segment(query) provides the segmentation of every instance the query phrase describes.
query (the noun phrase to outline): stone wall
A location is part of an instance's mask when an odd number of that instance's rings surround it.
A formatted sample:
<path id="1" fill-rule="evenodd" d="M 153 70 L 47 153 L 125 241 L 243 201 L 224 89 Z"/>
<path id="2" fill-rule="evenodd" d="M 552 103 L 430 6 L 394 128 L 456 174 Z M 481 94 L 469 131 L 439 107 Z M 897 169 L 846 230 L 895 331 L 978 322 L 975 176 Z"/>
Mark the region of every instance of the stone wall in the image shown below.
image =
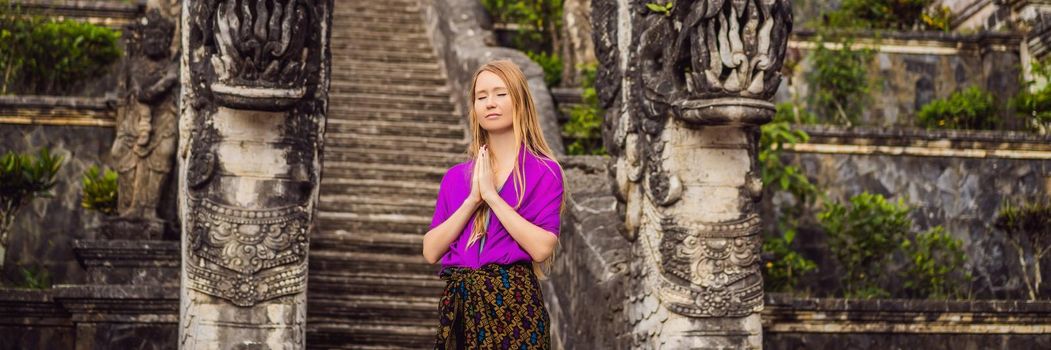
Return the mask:
<path id="1" fill-rule="evenodd" d="M 77 283 L 84 280 L 84 272 L 73 255 L 72 239 L 88 238 L 88 227 L 99 225 L 97 215 L 81 209 L 81 177 L 89 166 L 105 164 L 114 135 L 112 127 L 114 115 L 105 99 L 53 98 L 48 99 L 4 96 L 0 100 L 0 151 L 36 152 L 43 147 L 49 147 L 52 153 L 64 157 L 64 164 L 56 176 L 57 184 L 53 190 L 54 197 L 34 200 L 21 211 L 13 226 L 3 267 L 3 280 L 8 283 L 22 280 L 20 267 L 42 267 L 49 271 L 54 283 Z"/>
<path id="2" fill-rule="evenodd" d="M 978 298 L 1022 298 L 1025 289 L 1013 250 L 1003 241 L 1003 236 L 992 228 L 992 223 L 1001 205 L 1011 200 L 1046 198 L 1051 192 L 1051 137 L 1009 132 L 937 131 L 907 129 L 847 129 L 811 126 L 803 128 L 813 137 L 808 143 L 795 145 L 786 158 L 804 169 L 808 177 L 833 200 L 843 201 L 864 191 L 881 194 L 893 200 L 901 198 L 913 209 L 912 218 L 921 231 L 939 224 L 956 238 L 963 240 L 975 281 L 972 293 Z M 811 234 L 802 236 L 802 244 L 809 247 L 810 255 L 820 261 L 822 234 Z"/>
<path id="3" fill-rule="evenodd" d="M 1051 347 L 1051 302 L 994 301 L 860 300 L 830 299 L 799 299 L 777 294 L 767 295 L 766 308 L 763 313 L 764 348 L 770 350 L 793 349 L 828 349 L 837 348 L 857 350 L 910 349 L 1043 349 Z"/>
<path id="4" fill-rule="evenodd" d="M 995 95 L 998 103 L 998 116 L 1004 121 L 1006 129 L 1023 129 L 1027 126 L 1008 107 L 1006 102 L 1018 92 L 1021 85 L 1020 35 L 986 32 L 968 35 L 933 32 L 885 32 L 879 40 L 874 33 L 855 37 L 855 49 L 868 48 L 876 50 L 868 69 L 871 90 L 867 97 L 868 102 L 861 115 L 855 117 L 859 125 L 882 126 L 915 126 L 915 114 L 924 105 L 935 99 L 946 98 L 954 92 L 977 86 Z M 783 80 L 775 101 L 805 105 L 813 92 L 806 78 L 814 69 L 810 54 L 819 44 L 814 31 L 796 30 L 789 44 L 789 55 L 800 63 L 790 74 L 791 78 Z M 828 48 L 837 49 L 837 45 L 827 44 Z"/>
<path id="5" fill-rule="evenodd" d="M 606 168 L 609 158 L 601 156 L 571 156 L 559 159 L 567 178 L 565 189 L 569 195 L 568 205 L 563 214 L 559 245 L 551 275 L 545 283 L 543 292 L 552 318 L 552 342 L 565 349 L 625 349 L 630 347 L 631 341 L 624 309 L 627 296 L 624 292 L 628 280 L 626 263 L 630 257 L 629 244 L 618 231 L 623 229 L 616 212 L 616 200 L 612 194 Z"/>

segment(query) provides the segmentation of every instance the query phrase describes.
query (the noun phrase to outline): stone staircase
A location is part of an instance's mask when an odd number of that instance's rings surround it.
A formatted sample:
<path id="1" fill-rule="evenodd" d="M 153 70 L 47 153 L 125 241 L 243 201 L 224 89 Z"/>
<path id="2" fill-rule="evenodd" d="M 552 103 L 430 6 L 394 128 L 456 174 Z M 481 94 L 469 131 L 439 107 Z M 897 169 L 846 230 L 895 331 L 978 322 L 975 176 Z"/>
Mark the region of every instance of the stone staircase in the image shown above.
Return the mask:
<path id="1" fill-rule="evenodd" d="M 466 146 L 464 127 L 451 100 L 459 92 L 451 92 L 425 29 L 419 4 L 412 0 L 372 1 L 340 0 L 335 3 L 332 33 L 332 75 L 322 183 L 320 191 L 319 233 L 311 238 L 308 302 L 308 349 L 383 349 L 432 347 L 437 324 L 437 304 L 444 284 L 436 275 L 438 266 L 427 264 L 421 256 L 422 238 L 430 222 L 440 180 L 447 168 L 463 159 Z"/>

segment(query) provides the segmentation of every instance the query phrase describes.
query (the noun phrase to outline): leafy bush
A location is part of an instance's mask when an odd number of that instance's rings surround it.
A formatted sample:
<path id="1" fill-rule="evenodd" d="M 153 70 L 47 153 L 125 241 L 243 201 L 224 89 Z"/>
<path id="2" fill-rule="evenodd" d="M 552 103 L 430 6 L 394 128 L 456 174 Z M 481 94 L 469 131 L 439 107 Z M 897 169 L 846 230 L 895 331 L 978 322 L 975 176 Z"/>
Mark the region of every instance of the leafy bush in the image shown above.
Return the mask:
<path id="1" fill-rule="evenodd" d="M 768 232 L 764 234 L 763 250 L 768 259 L 764 264 L 764 281 L 768 291 L 791 292 L 796 290 L 800 277 L 815 270 L 817 265 L 794 250 L 793 245 L 800 224 L 799 219 L 805 215 L 805 209 L 820 193 L 816 186 L 811 183 L 800 168 L 782 163 L 781 154 L 786 144 L 806 142 L 810 136 L 804 131 L 791 129 L 791 123 L 804 123 L 813 122 L 814 116 L 804 111 L 800 112 L 791 103 L 779 104 L 773 122 L 761 126 L 759 162 L 761 176 L 767 192 L 780 191 L 787 192 L 796 198 L 796 206 L 782 207 L 780 212 L 776 214 L 777 232 Z"/>
<path id="2" fill-rule="evenodd" d="M 22 267 L 19 269 L 23 280 L 16 286 L 23 288 L 36 289 L 46 289 L 51 288 L 52 285 L 50 272 L 44 268 L 33 266 L 35 267 Z"/>
<path id="3" fill-rule="evenodd" d="M 907 30 L 925 29 L 942 30 L 947 30 L 951 19 L 951 12 L 945 7 L 929 8 L 935 0 L 844 0 L 838 9 L 829 13 L 825 18 L 825 24 L 832 27 L 845 28 Z"/>
<path id="4" fill-rule="evenodd" d="M 118 174 L 110 168 L 100 172 L 98 167 L 93 165 L 87 170 L 82 179 L 82 207 L 88 210 L 94 210 L 106 215 L 111 215 L 115 214 L 117 210 L 118 190 Z"/>
<path id="5" fill-rule="evenodd" d="M 1014 97 L 1010 103 L 1014 110 L 1030 118 L 1030 124 L 1034 129 L 1048 131 L 1051 127 L 1051 59 L 1044 61 L 1035 61 L 1030 68 L 1034 76 L 1038 79 L 1042 79 L 1045 83 L 1042 88 L 1035 91 L 1031 91 L 1033 86 L 1038 83 L 1036 80 L 1027 80 L 1024 85 L 1019 94 Z"/>
<path id="6" fill-rule="evenodd" d="M 951 237 L 940 225 L 928 231 L 915 235 L 913 240 L 902 241 L 901 248 L 909 262 L 904 272 L 904 281 L 903 286 L 905 295 L 914 298 L 949 299 L 956 299 L 964 297 L 963 290 L 964 285 L 971 280 L 971 273 L 958 269 L 966 262 L 966 255 L 962 247 L 962 242 Z"/>
<path id="7" fill-rule="evenodd" d="M 582 65 L 582 84 L 583 90 L 582 94 L 583 104 L 571 108 L 569 120 L 563 126 L 563 135 L 566 140 L 566 149 L 568 155 L 601 155 L 606 154 L 602 141 L 601 128 L 604 112 L 599 104 L 594 84 L 596 73 L 596 68 L 594 64 Z"/>
<path id="8" fill-rule="evenodd" d="M 11 88 L 16 87 L 19 93 L 42 94 L 53 94 L 65 92 L 75 83 L 103 75 L 111 64 L 117 61 L 122 54 L 119 44 L 120 32 L 101 26 L 69 20 L 60 21 L 27 14 L 14 5 L 3 2 L 0 6 L 0 71 L 3 75 L 3 82 L 0 88 L 0 94 L 7 94 Z"/>
<path id="9" fill-rule="evenodd" d="M 822 35 L 817 38 L 820 43 L 816 49 L 810 53 L 813 68 L 806 78 L 814 90 L 811 99 L 814 112 L 826 122 L 849 125 L 856 123 L 857 117 L 868 103 L 868 94 L 871 84 L 868 74 L 868 65 L 874 56 L 874 51 L 870 49 L 855 49 L 853 39 L 847 37 L 841 40 L 833 39 L 829 41 L 838 43 L 842 46 L 837 49 L 829 49 L 825 42 L 827 35 Z"/>
<path id="10" fill-rule="evenodd" d="M 1039 297 L 1042 282 L 1041 263 L 1043 259 L 1051 249 L 1051 202 L 1044 200 L 1026 203 L 1019 206 L 1008 203 L 1000 210 L 994 223 L 994 227 L 1005 234 L 1008 242 L 1014 249 L 1019 260 L 1023 276 L 1023 280 L 1026 285 L 1030 300 L 1035 300 Z"/>
<path id="11" fill-rule="evenodd" d="M 546 86 L 556 86 L 561 82 L 562 76 L 562 69 L 563 63 L 560 57 L 556 54 L 550 54 L 542 52 L 525 51 L 526 55 L 532 60 L 540 65 L 544 72 L 544 78 Z"/>
<path id="12" fill-rule="evenodd" d="M 994 129 L 999 126 L 1000 120 L 996 114 L 995 99 L 993 95 L 977 87 L 972 87 L 965 90 L 955 92 L 945 99 L 937 99 L 923 106 L 917 114 L 917 121 L 920 126 L 928 128 L 951 129 Z"/>
<path id="13" fill-rule="evenodd" d="M 840 285 L 844 296 L 855 298 L 885 298 L 893 295 L 932 298 L 959 297 L 962 286 L 970 282 L 970 275 L 962 271 L 964 259 L 961 242 L 944 233 L 941 227 L 937 226 L 926 232 L 911 234 L 912 220 L 908 217 L 911 210 L 900 198 L 897 203 L 888 202 L 882 195 L 870 194 L 866 192 L 850 198 L 850 208 L 836 202 L 828 203 L 818 217 L 818 221 L 827 234 L 829 251 L 841 270 Z M 904 256 L 907 261 L 901 272 L 893 268 L 894 256 Z"/>
<path id="14" fill-rule="evenodd" d="M 55 177 L 62 164 L 63 160 L 62 156 L 52 156 L 47 148 L 42 148 L 36 157 L 16 153 L 9 151 L 0 158 L 0 249 L 5 249 L 10 228 L 21 209 L 35 198 L 44 197 L 49 197 L 51 189 L 56 185 Z"/>
<path id="15" fill-rule="evenodd" d="M 562 0 L 482 0 L 481 2 L 494 22 L 519 25 L 519 36 L 515 36 L 513 47 L 522 50 L 535 44 L 543 48 L 543 51 L 550 52 L 555 50 L 559 41 L 562 22 Z"/>

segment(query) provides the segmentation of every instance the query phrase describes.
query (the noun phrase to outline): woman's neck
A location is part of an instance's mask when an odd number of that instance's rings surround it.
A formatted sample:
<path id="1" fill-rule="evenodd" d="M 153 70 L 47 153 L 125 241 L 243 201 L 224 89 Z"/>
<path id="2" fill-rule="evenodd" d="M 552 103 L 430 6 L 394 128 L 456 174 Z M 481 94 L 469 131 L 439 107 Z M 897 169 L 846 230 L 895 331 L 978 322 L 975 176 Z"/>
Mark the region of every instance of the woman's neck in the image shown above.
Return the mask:
<path id="1" fill-rule="evenodd" d="M 515 143 L 513 132 L 509 131 L 497 134 L 495 133 L 489 133 L 489 144 L 490 154 L 501 168 L 508 166 L 513 166 L 514 160 L 518 158 L 519 147 Z"/>

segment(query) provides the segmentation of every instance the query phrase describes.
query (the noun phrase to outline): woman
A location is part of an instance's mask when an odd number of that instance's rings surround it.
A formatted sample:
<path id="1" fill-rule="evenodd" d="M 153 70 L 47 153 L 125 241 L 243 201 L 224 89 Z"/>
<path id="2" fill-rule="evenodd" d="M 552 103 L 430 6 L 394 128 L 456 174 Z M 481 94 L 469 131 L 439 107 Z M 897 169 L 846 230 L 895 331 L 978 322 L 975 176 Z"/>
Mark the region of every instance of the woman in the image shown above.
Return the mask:
<path id="1" fill-rule="evenodd" d="M 424 236 L 423 255 L 429 263 L 442 262 L 441 278 L 448 283 L 439 304 L 440 319 L 436 343 L 437 349 L 549 349 L 549 320 L 538 282 L 541 264 L 549 266 L 556 246 L 563 200 L 563 173 L 542 135 L 534 103 L 524 76 L 518 67 L 510 61 L 500 60 L 483 65 L 475 74 L 468 95 L 473 105 L 469 113 L 472 141 L 468 149 L 469 161 L 455 165 L 447 171 L 441 183 L 430 231 Z"/>

